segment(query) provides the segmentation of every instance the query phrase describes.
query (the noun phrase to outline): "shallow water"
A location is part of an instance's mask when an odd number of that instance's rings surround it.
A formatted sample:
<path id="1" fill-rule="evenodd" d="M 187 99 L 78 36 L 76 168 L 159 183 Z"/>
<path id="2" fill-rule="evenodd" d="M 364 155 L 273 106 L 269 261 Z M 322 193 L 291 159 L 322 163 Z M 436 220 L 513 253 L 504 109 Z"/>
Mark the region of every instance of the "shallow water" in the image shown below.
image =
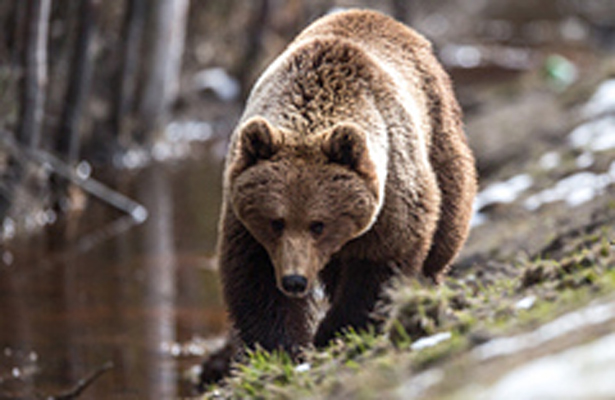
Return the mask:
<path id="1" fill-rule="evenodd" d="M 205 351 L 202 338 L 215 336 L 225 329 L 225 315 L 220 300 L 216 273 L 212 271 L 218 209 L 220 165 L 202 160 L 191 160 L 178 165 L 152 166 L 136 174 L 117 172 L 115 182 L 100 178 L 111 186 L 141 202 L 149 210 L 149 219 L 136 227 L 128 217 L 95 200 L 91 200 L 86 210 L 62 229 L 56 224 L 46 233 L 3 247 L 0 265 L 0 399 L 32 398 L 38 395 L 56 395 L 71 388 L 80 380 L 110 361 L 114 365 L 80 395 L 80 399 L 114 398 L 118 399 L 173 398 L 190 394 L 190 388 L 181 377 L 182 371 L 199 361 Z"/>

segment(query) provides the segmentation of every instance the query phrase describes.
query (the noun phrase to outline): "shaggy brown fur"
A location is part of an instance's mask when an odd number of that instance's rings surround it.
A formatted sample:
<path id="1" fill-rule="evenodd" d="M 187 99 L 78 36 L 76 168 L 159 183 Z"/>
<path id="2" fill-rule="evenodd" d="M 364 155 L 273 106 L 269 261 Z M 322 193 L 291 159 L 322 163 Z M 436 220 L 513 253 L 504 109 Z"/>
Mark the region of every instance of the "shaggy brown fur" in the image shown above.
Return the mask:
<path id="1" fill-rule="evenodd" d="M 284 53 L 266 70 L 253 89 L 240 124 L 233 134 L 225 171 L 223 208 L 221 217 L 219 251 L 225 301 L 241 341 L 249 347 L 258 343 L 267 350 L 282 348 L 294 354 L 299 347 L 312 343 L 324 345 L 344 328 L 364 329 L 375 322 L 371 317 L 384 285 L 398 272 L 409 275 L 421 272 L 438 282 L 466 239 L 476 187 L 474 161 L 462 130 L 461 115 L 448 78 L 433 55 L 429 43 L 416 32 L 379 13 L 367 11 L 348 11 L 321 18 L 300 34 Z M 312 288 L 320 280 L 331 304 L 328 313 L 313 334 Z"/>

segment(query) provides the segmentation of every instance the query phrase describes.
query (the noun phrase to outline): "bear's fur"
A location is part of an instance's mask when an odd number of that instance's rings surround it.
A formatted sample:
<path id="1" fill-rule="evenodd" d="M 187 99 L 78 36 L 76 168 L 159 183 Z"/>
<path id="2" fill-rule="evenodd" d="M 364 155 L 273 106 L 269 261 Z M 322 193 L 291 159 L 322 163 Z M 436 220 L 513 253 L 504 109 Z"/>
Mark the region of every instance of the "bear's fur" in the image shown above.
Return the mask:
<path id="1" fill-rule="evenodd" d="M 219 249 L 224 298 L 237 334 L 248 348 L 258 344 L 268 350 L 281 348 L 295 354 L 299 347 L 313 343 L 321 347 L 346 327 L 361 330 L 376 322 L 372 314 L 384 286 L 398 273 L 413 276 L 421 272 L 437 282 L 453 260 L 467 236 L 476 184 L 474 160 L 462 129 L 461 114 L 448 77 L 434 56 L 430 45 L 420 34 L 377 12 L 353 10 L 322 17 L 302 32 L 259 78 L 250 95 L 243 116 L 233 134 L 225 168 Z M 331 307 L 314 333 L 312 306 L 315 283 L 321 282 Z"/>

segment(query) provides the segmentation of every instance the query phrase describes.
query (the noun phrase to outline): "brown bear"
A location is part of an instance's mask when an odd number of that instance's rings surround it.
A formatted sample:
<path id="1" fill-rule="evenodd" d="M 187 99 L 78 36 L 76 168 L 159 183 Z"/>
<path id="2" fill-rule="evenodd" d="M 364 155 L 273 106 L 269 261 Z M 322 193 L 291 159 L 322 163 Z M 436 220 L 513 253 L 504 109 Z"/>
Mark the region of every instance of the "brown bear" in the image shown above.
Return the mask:
<path id="1" fill-rule="evenodd" d="M 461 114 L 446 73 L 434 57 L 430 44 L 421 35 L 388 17 L 373 11 L 352 10 L 325 16 L 306 28 L 264 72 L 251 91 L 243 116 L 233 134 L 226 163 L 218 249 L 224 297 L 236 332 L 243 343 L 251 348 L 257 344 L 268 350 L 281 349 L 294 353 L 307 344 L 324 345 L 347 327 L 361 331 L 376 322 L 372 314 L 386 284 L 397 274 L 412 276 L 422 273 L 437 282 L 453 260 L 467 236 L 476 186 L 475 163 L 462 129 Z M 313 309 L 314 291 L 320 283 L 331 307 L 315 330 Z"/>

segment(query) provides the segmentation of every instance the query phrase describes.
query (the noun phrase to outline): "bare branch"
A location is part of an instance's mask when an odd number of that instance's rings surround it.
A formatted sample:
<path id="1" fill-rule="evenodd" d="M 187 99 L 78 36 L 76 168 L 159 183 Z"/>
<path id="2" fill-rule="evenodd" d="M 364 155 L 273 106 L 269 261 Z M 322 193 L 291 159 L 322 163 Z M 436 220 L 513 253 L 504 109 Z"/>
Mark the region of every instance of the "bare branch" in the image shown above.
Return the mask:
<path id="1" fill-rule="evenodd" d="M 49 396 L 45 399 L 52 400 L 73 400 L 78 398 L 83 392 L 86 389 L 90 386 L 101 376 L 106 372 L 113 368 L 113 363 L 109 361 L 104 364 L 91 373 L 90 375 L 78 381 L 74 387 L 62 394 L 54 396 Z"/>
<path id="2" fill-rule="evenodd" d="M 72 167 L 50 154 L 40 150 L 32 149 L 21 149 L 18 143 L 12 139 L 12 135 L 8 132 L 0 131 L 0 141 L 5 144 L 15 159 L 21 163 L 33 162 L 41 165 L 45 164 L 50 166 L 53 172 L 72 182 L 87 192 L 118 209 L 128 214 L 137 222 L 144 222 L 147 217 L 147 211 L 144 206 L 111 189 L 100 182 L 89 177 L 83 177 L 76 173 Z"/>

